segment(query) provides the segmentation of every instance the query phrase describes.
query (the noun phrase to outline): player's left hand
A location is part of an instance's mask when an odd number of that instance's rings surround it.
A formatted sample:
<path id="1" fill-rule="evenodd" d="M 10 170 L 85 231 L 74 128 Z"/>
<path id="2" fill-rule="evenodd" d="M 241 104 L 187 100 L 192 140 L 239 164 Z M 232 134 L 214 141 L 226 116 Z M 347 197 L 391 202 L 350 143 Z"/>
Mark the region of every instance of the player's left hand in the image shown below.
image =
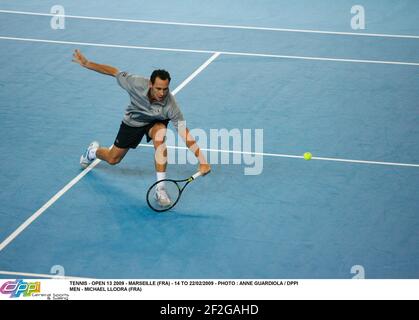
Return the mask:
<path id="1" fill-rule="evenodd" d="M 73 54 L 73 59 L 72 61 L 79 64 L 84 67 L 87 65 L 88 61 L 84 55 L 79 51 L 81 50 L 76 49 Z"/>

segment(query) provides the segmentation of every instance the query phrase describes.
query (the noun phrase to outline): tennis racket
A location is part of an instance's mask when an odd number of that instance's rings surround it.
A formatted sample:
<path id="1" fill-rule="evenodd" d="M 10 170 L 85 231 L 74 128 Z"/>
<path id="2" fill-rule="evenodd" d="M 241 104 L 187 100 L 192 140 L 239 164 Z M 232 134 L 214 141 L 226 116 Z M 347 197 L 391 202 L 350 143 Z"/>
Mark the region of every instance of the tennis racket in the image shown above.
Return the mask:
<path id="1" fill-rule="evenodd" d="M 157 212 L 162 212 L 167 211 L 173 208 L 178 202 L 180 198 L 182 193 L 188 184 L 193 181 L 198 177 L 202 175 L 200 171 L 196 173 L 187 179 L 179 180 L 165 179 L 157 181 L 148 189 L 146 197 L 147 202 L 150 208 Z M 180 184 L 184 183 L 183 186 Z"/>

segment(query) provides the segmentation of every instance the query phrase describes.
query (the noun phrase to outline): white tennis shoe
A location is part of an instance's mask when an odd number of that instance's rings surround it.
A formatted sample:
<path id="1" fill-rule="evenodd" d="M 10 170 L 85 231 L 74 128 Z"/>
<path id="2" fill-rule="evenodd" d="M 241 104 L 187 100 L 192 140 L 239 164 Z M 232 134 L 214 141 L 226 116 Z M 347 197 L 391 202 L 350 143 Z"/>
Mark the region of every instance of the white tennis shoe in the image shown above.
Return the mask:
<path id="1" fill-rule="evenodd" d="M 167 193 L 165 188 L 163 187 L 157 187 L 155 193 L 155 198 L 158 203 L 163 207 L 166 207 L 171 205 L 171 200 Z"/>
<path id="2" fill-rule="evenodd" d="M 81 167 L 83 168 L 87 168 L 95 159 L 90 158 L 89 155 L 90 151 L 94 148 L 96 148 L 96 150 L 99 146 L 99 144 L 97 141 L 93 141 L 88 147 L 83 155 L 81 155 L 80 162 Z"/>

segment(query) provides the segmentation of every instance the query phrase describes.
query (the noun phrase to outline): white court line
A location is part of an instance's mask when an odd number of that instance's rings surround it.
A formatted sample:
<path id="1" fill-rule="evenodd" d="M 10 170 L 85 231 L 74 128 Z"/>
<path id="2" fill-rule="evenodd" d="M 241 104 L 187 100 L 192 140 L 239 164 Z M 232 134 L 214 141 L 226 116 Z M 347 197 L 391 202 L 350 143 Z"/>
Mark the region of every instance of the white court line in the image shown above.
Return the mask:
<path id="1" fill-rule="evenodd" d="M 76 279 L 74 280 L 81 279 L 85 280 L 87 279 L 91 279 L 93 278 L 88 278 L 69 276 L 61 276 L 49 274 L 28 273 L 21 272 L 20 272 L 0 271 L 0 275 L 20 276 L 36 278 L 43 278 L 60 279 L 64 279 L 62 280 L 69 279 Z"/>
<path id="2" fill-rule="evenodd" d="M 0 245 L 0 252 L 22 232 L 34 221 L 54 203 L 78 182 L 102 160 L 97 159 L 85 169 L 56 194 L 46 203 L 31 216 L 23 223 L 3 241 Z M 206 61 L 194 72 L 186 79 L 175 89 L 174 88 L 173 94 L 177 93 L 182 89 L 219 56 L 219 53 L 215 53 Z"/>
<path id="3" fill-rule="evenodd" d="M 0 252 L 23 231 L 34 221 L 46 210 L 55 202 L 65 193 L 79 181 L 91 170 L 100 162 L 96 159 L 93 163 L 72 180 L 63 188 L 58 192 L 47 202 L 39 209 L 32 215 L 4 240 L 0 245 Z"/>
<path id="4" fill-rule="evenodd" d="M 83 42 L 66 41 L 52 40 L 29 38 L 10 37 L 0 36 L 0 40 L 23 41 L 58 44 L 82 46 L 88 46 L 103 47 L 116 48 L 133 49 L 144 50 L 165 51 L 174 52 L 197 53 L 216 54 L 216 53 L 225 55 L 244 56 L 259 57 L 270 58 L 294 59 L 303 60 L 326 61 L 338 62 L 361 63 L 395 65 L 419 66 L 419 63 L 413 62 L 384 61 L 378 60 L 369 60 L 347 59 L 320 57 L 298 56 L 281 55 L 237 52 L 222 51 L 204 50 L 170 48 L 156 47 L 137 46 L 125 45 L 107 44 Z"/>
<path id="5" fill-rule="evenodd" d="M 358 160 L 346 159 L 334 158 L 316 157 L 312 157 L 310 161 L 315 160 L 328 161 L 341 162 L 363 164 L 382 165 L 391 166 L 414 167 L 419 168 L 419 164 L 398 163 L 388 162 L 371 161 L 365 160 Z M 304 159 L 304 156 L 292 155 L 285 154 L 265 153 L 249 152 L 229 150 L 225 150 L 205 148 L 201 148 L 202 151 L 214 152 L 219 153 L 242 154 L 257 156 L 276 157 L 287 158 Z M 181 149 L 188 150 L 188 147 L 167 146 L 168 149 Z M 143 144 L 138 145 L 140 146 L 153 148 L 153 145 Z"/>
<path id="6" fill-rule="evenodd" d="M 175 89 L 173 90 L 172 94 L 175 95 L 180 91 L 192 80 L 200 73 L 211 63 L 221 54 L 218 52 L 216 52 L 203 64 L 193 73 L 186 79 Z"/>
<path id="7" fill-rule="evenodd" d="M 419 36 L 413 35 L 386 34 L 374 33 L 365 33 L 345 32 L 327 31 L 321 30 L 299 29 L 282 28 L 262 27 L 251 26 L 233 25 L 210 24 L 179 22 L 150 20 L 128 19 L 110 18 L 74 15 L 62 15 L 47 13 L 28 12 L 24 11 L 0 10 L 0 13 L 19 14 L 24 15 L 65 17 L 66 18 L 81 19 L 103 21 L 123 22 L 145 24 L 169 25 L 212 28 L 235 29 L 248 30 L 267 31 L 282 32 L 305 33 L 321 34 L 334 35 L 355 36 L 380 37 L 393 38 L 419 39 Z"/>

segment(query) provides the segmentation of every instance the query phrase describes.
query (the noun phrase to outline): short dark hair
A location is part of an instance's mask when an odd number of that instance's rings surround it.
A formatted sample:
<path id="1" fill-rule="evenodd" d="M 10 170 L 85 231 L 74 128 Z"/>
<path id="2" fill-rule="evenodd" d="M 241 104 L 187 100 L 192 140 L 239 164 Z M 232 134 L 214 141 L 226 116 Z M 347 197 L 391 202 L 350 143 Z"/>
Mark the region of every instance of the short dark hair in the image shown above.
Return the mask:
<path id="1" fill-rule="evenodd" d="M 161 69 L 157 69 L 159 70 L 154 70 L 151 75 L 150 78 L 151 83 L 154 84 L 157 77 L 161 79 L 162 80 L 169 80 L 169 84 L 171 80 L 171 78 L 169 72 L 166 72 L 168 71 Z"/>

